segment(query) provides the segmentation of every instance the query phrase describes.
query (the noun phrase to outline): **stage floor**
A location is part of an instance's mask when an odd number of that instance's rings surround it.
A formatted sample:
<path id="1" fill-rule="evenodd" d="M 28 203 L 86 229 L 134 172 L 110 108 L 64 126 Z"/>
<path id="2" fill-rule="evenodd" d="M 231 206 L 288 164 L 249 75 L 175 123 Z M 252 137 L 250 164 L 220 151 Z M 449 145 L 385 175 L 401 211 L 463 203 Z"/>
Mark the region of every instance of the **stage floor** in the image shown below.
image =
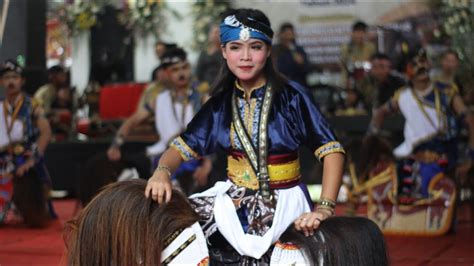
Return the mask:
<path id="1" fill-rule="evenodd" d="M 392 266 L 405 265 L 444 265 L 448 266 L 474 265 L 474 247 L 472 243 L 474 236 L 474 215 L 470 206 L 464 205 L 458 211 L 458 222 L 456 232 L 439 237 L 428 238 L 424 237 L 386 237 L 390 259 Z M 30 229 L 23 226 L 8 226 L 0 227 L 0 266 L 15 265 L 66 265 L 66 261 L 63 255 L 65 248 L 63 237 L 63 226 L 66 221 L 72 218 L 76 209 L 76 200 L 55 200 L 54 205 L 60 218 L 49 225 L 46 229 Z"/>

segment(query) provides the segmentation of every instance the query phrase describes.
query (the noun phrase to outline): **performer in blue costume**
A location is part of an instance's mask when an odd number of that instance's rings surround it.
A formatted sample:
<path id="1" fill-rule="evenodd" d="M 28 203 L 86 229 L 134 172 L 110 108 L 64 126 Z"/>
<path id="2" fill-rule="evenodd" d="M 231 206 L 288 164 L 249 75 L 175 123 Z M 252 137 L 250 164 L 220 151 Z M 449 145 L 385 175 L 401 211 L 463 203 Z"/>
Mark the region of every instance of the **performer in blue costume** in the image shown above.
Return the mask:
<path id="1" fill-rule="evenodd" d="M 399 183 L 399 193 L 408 199 L 429 198 L 429 185 L 432 179 L 442 173 L 452 174 L 457 160 L 458 133 L 462 123 L 466 123 L 469 129 L 468 151 L 470 158 L 474 158 L 474 144 L 473 117 L 469 114 L 458 92 L 457 87 L 450 84 L 431 81 L 429 75 L 429 65 L 426 55 L 423 51 L 416 58 L 414 64 L 414 75 L 411 80 L 411 85 L 401 89 L 384 105 L 379 108 L 374 114 L 369 133 L 376 134 L 382 123 L 385 116 L 395 112 L 401 112 L 405 119 L 404 136 L 404 142 L 394 150 L 394 155 L 399 161 L 398 167 Z M 471 161 L 469 160 L 465 167 L 470 167 Z"/>
<path id="2" fill-rule="evenodd" d="M 211 264 L 267 265 L 270 261 L 272 248 L 286 228 L 293 224 L 307 235 L 311 235 L 321 222 L 334 214 L 335 203 L 343 173 L 344 150 L 315 104 L 309 91 L 297 83 L 286 80 L 275 71 L 271 58 L 271 46 L 273 34 L 268 18 L 259 10 L 247 9 L 230 10 L 220 26 L 221 32 L 222 53 L 225 63 L 213 95 L 192 120 L 183 134 L 174 140 L 171 146 L 160 159 L 158 167 L 148 182 L 144 195 L 160 202 L 169 201 L 171 194 L 170 177 L 181 162 L 211 154 L 220 148 L 228 153 L 228 181 L 218 182 L 207 191 L 190 196 L 191 204 L 201 218 L 201 224 L 209 243 Z M 301 146 L 307 146 L 324 165 L 322 194 L 319 204 L 313 209 L 305 185 L 301 183 L 300 166 L 297 150 Z"/>
<path id="3" fill-rule="evenodd" d="M 43 155 L 51 137 L 51 130 L 43 110 L 36 101 L 23 94 L 21 90 L 24 83 L 23 70 L 14 60 L 7 60 L 2 66 L 0 77 L 1 84 L 5 90 L 5 99 L 0 99 L 0 225 L 10 221 L 8 214 L 19 212 L 27 225 L 34 227 L 44 227 L 50 219 L 56 217 L 49 199 L 49 192 L 51 188 L 51 182 L 43 159 Z"/>

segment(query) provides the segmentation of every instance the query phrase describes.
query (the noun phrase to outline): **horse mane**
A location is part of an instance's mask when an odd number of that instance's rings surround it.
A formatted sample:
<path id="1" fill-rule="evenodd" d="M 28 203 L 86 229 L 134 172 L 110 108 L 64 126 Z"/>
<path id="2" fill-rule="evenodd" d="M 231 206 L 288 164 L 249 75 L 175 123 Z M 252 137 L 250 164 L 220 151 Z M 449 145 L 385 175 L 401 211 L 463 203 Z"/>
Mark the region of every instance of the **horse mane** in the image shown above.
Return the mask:
<path id="1" fill-rule="evenodd" d="M 78 215 L 75 219 L 66 224 L 65 240 L 67 248 L 68 260 L 68 265 L 160 265 L 160 259 L 165 239 L 173 233 L 181 229 L 189 227 L 198 220 L 197 215 L 190 206 L 185 196 L 178 191 L 173 190 L 171 201 L 165 204 L 160 204 L 144 196 L 146 180 L 137 179 L 109 184 L 102 189 Z"/>
<path id="2" fill-rule="evenodd" d="M 305 256 L 312 265 L 318 265 L 322 260 L 324 265 L 348 265 L 379 266 L 388 265 L 388 258 L 384 238 L 381 231 L 375 223 L 368 219 L 363 217 L 330 217 L 322 222 L 319 227 L 312 236 L 306 237 L 292 226 L 285 231 L 280 240 L 284 242 L 291 242 L 299 246 L 302 250 Z"/>

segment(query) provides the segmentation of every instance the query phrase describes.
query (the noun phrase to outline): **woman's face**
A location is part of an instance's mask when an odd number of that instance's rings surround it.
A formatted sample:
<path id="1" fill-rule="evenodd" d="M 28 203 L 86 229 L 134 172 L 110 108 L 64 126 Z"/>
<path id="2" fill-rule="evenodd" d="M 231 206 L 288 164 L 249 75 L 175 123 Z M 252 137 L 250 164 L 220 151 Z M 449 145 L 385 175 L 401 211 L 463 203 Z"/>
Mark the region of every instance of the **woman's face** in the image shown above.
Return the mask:
<path id="1" fill-rule="evenodd" d="M 250 39 L 246 41 L 237 40 L 227 43 L 222 49 L 223 56 L 230 70 L 240 81 L 247 82 L 259 83 L 264 80 L 263 69 L 267 60 L 271 53 L 271 50 L 267 44 L 258 39 Z"/>

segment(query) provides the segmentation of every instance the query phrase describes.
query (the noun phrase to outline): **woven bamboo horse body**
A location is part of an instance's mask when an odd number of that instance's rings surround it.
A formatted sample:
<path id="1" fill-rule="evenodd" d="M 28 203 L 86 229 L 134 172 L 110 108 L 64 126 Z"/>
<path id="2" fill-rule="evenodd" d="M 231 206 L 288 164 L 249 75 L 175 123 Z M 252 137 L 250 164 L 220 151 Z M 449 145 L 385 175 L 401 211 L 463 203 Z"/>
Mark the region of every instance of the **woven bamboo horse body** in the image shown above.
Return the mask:
<path id="1" fill-rule="evenodd" d="M 352 184 L 349 191 L 349 201 L 358 204 L 363 197 L 367 195 L 367 216 L 377 224 L 385 234 L 427 236 L 433 236 L 445 234 L 451 228 L 456 197 L 456 190 L 454 182 L 442 173 L 434 176 L 428 186 L 429 197 L 414 200 L 408 203 L 401 204 L 398 195 L 398 177 L 395 159 L 386 151 L 391 150 L 389 145 L 378 137 L 368 137 L 353 148 L 361 147 L 358 149 L 348 149 L 349 157 L 348 169 Z"/>

